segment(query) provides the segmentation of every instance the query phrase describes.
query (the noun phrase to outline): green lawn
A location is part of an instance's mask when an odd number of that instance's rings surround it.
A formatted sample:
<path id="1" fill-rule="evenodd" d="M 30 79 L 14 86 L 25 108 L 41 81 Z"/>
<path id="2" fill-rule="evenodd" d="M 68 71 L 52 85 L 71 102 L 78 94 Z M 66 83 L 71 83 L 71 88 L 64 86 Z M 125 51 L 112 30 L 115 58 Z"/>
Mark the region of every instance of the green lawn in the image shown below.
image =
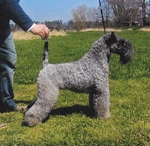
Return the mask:
<path id="1" fill-rule="evenodd" d="M 57 102 L 48 120 L 41 124 L 31 128 L 21 125 L 25 114 L 20 112 L 0 113 L 0 123 L 7 123 L 7 128 L 0 130 L 0 146 L 117 146 L 150 146 L 150 32 L 144 32 L 136 30 L 137 31 L 130 31 L 116 32 L 120 36 L 129 39 L 132 43 L 135 51 L 134 60 L 130 63 L 126 65 L 122 65 L 118 62 L 119 58 L 117 55 L 112 55 L 110 62 L 110 80 L 111 118 L 107 120 L 100 120 L 89 117 L 88 100 L 88 94 L 79 94 L 68 91 L 61 91 Z M 38 73 L 41 68 L 43 49 L 44 42 L 39 39 L 26 41 L 24 40 L 15 41 L 18 58 L 16 66 L 15 81 L 14 86 L 16 102 L 20 105 L 27 105 L 36 97 L 37 93 L 36 80 Z M 49 59 L 49 63 L 57 63 L 68 62 L 77 60 L 87 52 L 93 42 L 103 35 L 103 32 L 94 32 L 68 32 L 67 36 L 50 38 L 49 46 L 50 50 Z"/>

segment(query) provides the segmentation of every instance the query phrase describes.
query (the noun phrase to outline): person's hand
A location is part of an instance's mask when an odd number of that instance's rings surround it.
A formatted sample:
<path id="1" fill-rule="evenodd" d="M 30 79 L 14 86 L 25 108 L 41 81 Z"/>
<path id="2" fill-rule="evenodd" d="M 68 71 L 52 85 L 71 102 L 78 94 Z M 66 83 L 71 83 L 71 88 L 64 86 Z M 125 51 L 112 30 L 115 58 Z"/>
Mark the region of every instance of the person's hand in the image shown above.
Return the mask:
<path id="1" fill-rule="evenodd" d="M 49 36 L 50 31 L 46 25 L 44 24 L 35 24 L 31 30 L 30 31 L 31 33 L 35 35 L 39 35 L 43 40 L 48 38 Z"/>

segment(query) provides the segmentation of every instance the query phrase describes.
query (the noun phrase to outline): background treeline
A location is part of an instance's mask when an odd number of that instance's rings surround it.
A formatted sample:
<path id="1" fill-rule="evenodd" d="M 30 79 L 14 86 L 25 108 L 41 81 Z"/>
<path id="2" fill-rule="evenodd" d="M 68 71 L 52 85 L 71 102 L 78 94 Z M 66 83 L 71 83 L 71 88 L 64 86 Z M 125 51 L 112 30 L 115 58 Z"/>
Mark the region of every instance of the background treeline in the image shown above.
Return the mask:
<path id="1" fill-rule="evenodd" d="M 103 11 L 104 18 L 106 27 L 120 28 L 124 27 L 141 26 L 149 26 L 150 24 L 150 0 L 101 0 L 103 6 L 99 7 L 99 5 L 97 8 L 93 7 L 88 7 L 84 5 L 79 6 L 72 10 L 72 19 L 67 22 L 64 23 L 62 20 L 50 21 L 41 22 L 37 21 L 34 23 L 45 23 L 52 31 L 53 29 L 60 30 L 60 29 L 67 30 L 77 30 L 79 31 L 83 29 L 92 28 L 98 28 L 102 27 L 102 17 L 100 11 L 101 8 Z M 21 29 L 17 26 L 18 25 L 12 24 L 11 25 L 12 30 L 16 30 Z"/>

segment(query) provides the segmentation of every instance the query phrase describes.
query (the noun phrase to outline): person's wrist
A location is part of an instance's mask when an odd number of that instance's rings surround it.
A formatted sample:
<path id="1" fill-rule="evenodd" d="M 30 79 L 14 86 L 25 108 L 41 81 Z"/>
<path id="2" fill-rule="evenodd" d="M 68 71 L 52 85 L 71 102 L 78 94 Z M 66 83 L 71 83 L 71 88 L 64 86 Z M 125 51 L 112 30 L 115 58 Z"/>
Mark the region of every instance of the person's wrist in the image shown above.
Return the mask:
<path id="1" fill-rule="evenodd" d="M 32 29 L 36 24 L 34 22 L 33 25 L 26 31 L 28 32 L 32 30 Z"/>

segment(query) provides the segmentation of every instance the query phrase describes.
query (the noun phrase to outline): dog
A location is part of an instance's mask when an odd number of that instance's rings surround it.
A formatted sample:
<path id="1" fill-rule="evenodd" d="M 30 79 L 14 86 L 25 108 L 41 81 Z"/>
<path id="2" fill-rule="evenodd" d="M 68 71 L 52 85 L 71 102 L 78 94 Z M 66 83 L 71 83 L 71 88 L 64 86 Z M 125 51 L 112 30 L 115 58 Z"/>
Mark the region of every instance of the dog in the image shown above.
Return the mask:
<path id="1" fill-rule="evenodd" d="M 97 118 L 101 119 L 105 119 L 110 118 L 110 102 L 109 79 L 108 80 L 109 73 L 109 64 L 111 53 L 116 53 L 114 54 L 120 55 L 120 61 L 123 65 L 131 61 L 133 57 L 133 50 L 132 45 L 130 41 L 120 37 L 113 32 L 111 33 L 107 33 L 94 42 L 90 49 L 82 58 L 77 61 L 68 63 L 56 64 L 48 64 L 48 58 L 43 64 L 43 69 L 39 73 L 37 81 L 38 89 L 38 94 L 36 100 L 32 104 L 25 114 L 24 123 L 29 126 L 33 126 L 40 123 L 46 119 L 49 115 L 51 111 L 57 100 L 59 94 L 59 90 L 63 89 L 67 89 L 79 93 L 89 93 L 89 104 L 91 115 Z M 48 56 L 47 54 L 44 56 Z M 47 51 L 44 52 L 47 53 Z"/>

